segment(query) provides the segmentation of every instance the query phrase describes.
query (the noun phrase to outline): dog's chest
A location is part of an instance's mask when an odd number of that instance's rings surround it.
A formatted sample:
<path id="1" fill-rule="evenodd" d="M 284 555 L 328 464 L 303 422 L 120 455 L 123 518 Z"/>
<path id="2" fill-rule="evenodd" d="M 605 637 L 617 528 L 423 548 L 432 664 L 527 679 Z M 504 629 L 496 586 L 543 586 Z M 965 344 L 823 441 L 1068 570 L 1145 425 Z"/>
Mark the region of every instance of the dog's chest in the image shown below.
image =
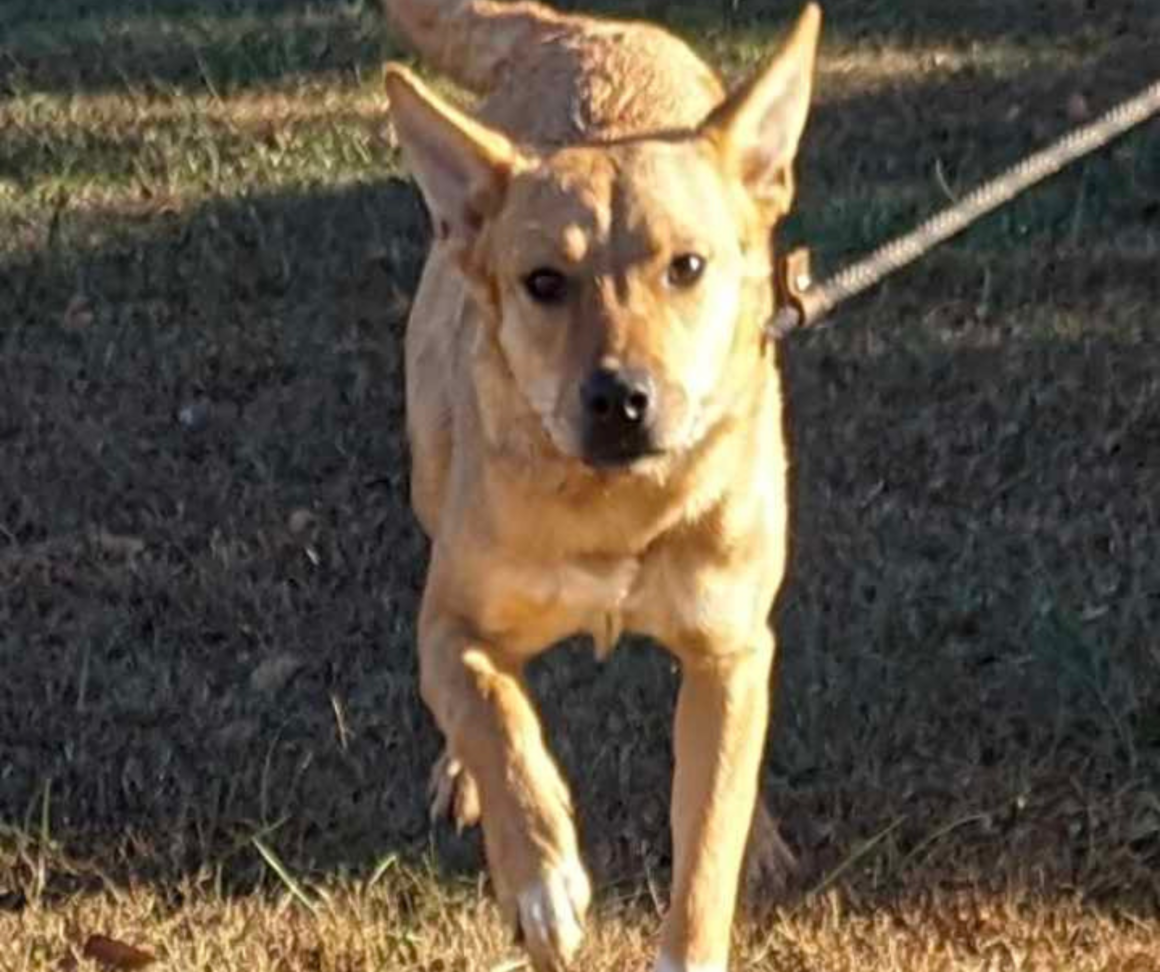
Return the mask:
<path id="1" fill-rule="evenodd" d="M 509 562 L 491 574 L 491 580 L 504 594 L 488 599 L 489 607 L 480 619 L 484 628 L 516 650 L 535 652 L 560 639 L 580 634 L 589 634 L 594 640 L 597 652 L 603 656 L 614 647 L 625 627 L 640 587 L 643 566 L 637 558 L 585 557 L 554 565 L 526 563 L 518 565 Z"/>
<path id="2" fill-rule="evenodd" d="M 572 607 L 579 630 L 590 635 L 593 639 L 597 653 L 602 657 L 612 650 L 624 629 L 624 617 L 638 584 L 641 571 L 640 560 L 633 558 L 618 559 L 597 558 L 579 563 L 570 564 L 560 570 L 560 591 L 564 599 Z"/>
<path id="3" fill-rule="evenodd" d="M 491 564 L 485 586 L 487 593 L 478 604 L 476 618 L 481 632 L 509 650 L 528 657 L 567 637 L 590 634 L 598 655 L 604 656 L 614 648 L 622 634 L 629 632 L 650 636 L 672 647 L 687 647 L 711 635 L 731 644 L 743 637 L 753 621 L 750 608 L 762 598 L 750 589 L 752 578 L 738 579 L 729 572 L 702 569 L 684 559 L 654 555 L 642 557 L 582 557 L 551 565 L 539 561 L 509 561 Z"/>
<path id="4" fill-rule="evenodd" d="M 577 631 L 591 635 L 598 656 L 602 658 L 611 652 L 626 631 L 662 638 L 673 627 L 681 628 L 692 622 L 702 607 L 695 584 L 674 583 L 664 566 L 651 559 L 626 558 L 571 565 L 562 569 L 559 589 L 565 601 L 573 608 Z"/>

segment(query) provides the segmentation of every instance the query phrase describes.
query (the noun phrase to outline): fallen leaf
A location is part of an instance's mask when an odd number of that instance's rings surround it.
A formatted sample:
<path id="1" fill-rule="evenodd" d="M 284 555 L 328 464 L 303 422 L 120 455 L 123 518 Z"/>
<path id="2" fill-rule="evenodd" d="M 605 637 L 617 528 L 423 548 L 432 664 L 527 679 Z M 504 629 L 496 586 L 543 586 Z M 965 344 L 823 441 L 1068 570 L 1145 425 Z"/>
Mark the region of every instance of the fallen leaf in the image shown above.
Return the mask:
<path id="1" fill-rule="evenodd" d="M 92 322 L 94 317 L 91 305 L 87 297 L 82 294 L 75 294 L 70 300 L 61 317 L 61 325 L 64 330 L 70 332 L 79 332 L 85 330 Z"/>
<path id="2" fill-rule="evenodd" d="M 261 662 L 251 673 L 249 681 L 251 689 L 267 694 L 276 693 L 284 687 L 304 663 L 301 659 L 290 653 L 284 652 L 275 655 Z"/>
<path id="3" fill-rule="evenodd" d="M 180 425 L 190 432 L 199 432 L 206 428 L 209 423 L 211 412 L 210 403 L 202 398 L 188 403 L 179 408 L 177 415 L 177 419 Z"/>
<path id="4" fill-rule="evenodd" d="M 103 935 L 92 935 L 87 940 L 83 949 L 83 955 L 107 966 L 117 969 L 137 969 L 142 968 L 154 962 L 156 958 L 150 953 L 131 945 Z"/>
<path id="5" fill-rule="evenodd" d="M 316 518 L 310 510 L 302 508 L 298 508 L 292 511 L 288 519 L 288 526 L 292 534 L 300 534 L 304 532 L 314 524 Z"/>
<path id="6" fill-rule="evenodd" d="M 228 722 L 214 733 L 214 739 L 217 744 L 224 747 L 243 746 L 250 742 L 260 732 L 260 723 L 255 719 L 240 718 Z"/>
<path id="7" fill-rule="evenodd" d="M 138 555 L 144 551 L 146 544 L 141 538 L 129 535 L 120 535 L 101 530 L 96 533 L 94 537 L 97 546 L 104 552 L 111 555 L 131 558 Z"/>

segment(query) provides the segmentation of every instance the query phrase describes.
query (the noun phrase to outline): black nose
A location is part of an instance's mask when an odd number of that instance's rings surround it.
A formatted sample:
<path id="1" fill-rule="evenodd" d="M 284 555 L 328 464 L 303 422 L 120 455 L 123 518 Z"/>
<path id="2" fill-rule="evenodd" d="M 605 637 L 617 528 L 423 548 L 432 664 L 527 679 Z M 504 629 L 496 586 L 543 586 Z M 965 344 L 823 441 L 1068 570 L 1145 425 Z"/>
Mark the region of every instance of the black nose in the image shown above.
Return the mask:
<path id="1" fill-rule="evenodd" d="M 653 396 L 652 384 L 646 374 L 632 370 L 599 368 L 590 375 L 581 388 L 581 397 L 584 410 L 589 423 L 605 432 L 629 432 L 640 429 L 647 423 Z"/>
<path id="2" fill-rule="evenodd" d="M 655 452 L 654 431 L 657 408 L 655 389 L 648 373 L 631 369 L 598 368 L 584 382 L 580 390 L 583 419 L 583 438 L 585 459 L 593 466 L 614 466 L 630 463 L 641 457 Z"/>

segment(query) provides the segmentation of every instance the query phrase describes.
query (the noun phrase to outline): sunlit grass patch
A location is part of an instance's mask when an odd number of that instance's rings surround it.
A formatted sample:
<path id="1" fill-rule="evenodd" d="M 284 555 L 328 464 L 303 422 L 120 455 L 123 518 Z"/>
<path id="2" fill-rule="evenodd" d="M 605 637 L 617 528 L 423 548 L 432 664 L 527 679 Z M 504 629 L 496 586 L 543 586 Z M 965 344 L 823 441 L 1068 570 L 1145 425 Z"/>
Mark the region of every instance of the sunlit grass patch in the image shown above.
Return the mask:
<path id="1" fill-rule="evenodd" d="M 529 968 L 482 887 L 433 880 L 431 874 L 400 867 L 376 881 L 349 878 L 314 887 L 319 905 L 307 910 L 275 882 L 243 897 L 217 893 L 208 875 L 185 880 L 165 894 L 144 886 L 86 893 L 26 908 L 17 920 L 18 945 L 2 968 L 47 968 L 84 960 L 86 947 L 97 934 L 151 954 L 161 967 L 201 972 L 260 972 L 303 967 L 324 970 L 409 969 L 451 972 L 510 972 Z M 1160 935 L 1155 923 L 1129 911 L 1105 915 L 1094 913 L 1078 898 L 1050 901 L 1027 891 L 946 890 L 921 898 L 901 898 L 885 907 L 867 910 L 837 887 L 770 915 L 739 922 L 732 966 L 740 970 L 821 969 L 831 972 L 936 972 L 948 969 L 1040 968 L 1087 972 L 1123 969 L 1133 972 L 1156 972 Z M 589 972 L 619 972 L 651 966 L 657 917 L 648 898 L 597 907 L 590 939 L 578 960 Z"/>
<path id="2" fill-rule="evenodd" d="M 301 188 L 313 184 L 338 185 L 392 172 L 394 159 L 384 99 L 374 87 L 326 87 L 314 85 L 290 93 L 248 94 L 225 100 L 209 95 L 136 101 L 104 95 L 90 99 L 50 94 L 0 107 L 0 123 L 7 126 L 8 135 L 0 170 L 12 193 L 45 200 L 66 191 L 76 203 L 162 199 L 169 204 L 251 191 Z"/>

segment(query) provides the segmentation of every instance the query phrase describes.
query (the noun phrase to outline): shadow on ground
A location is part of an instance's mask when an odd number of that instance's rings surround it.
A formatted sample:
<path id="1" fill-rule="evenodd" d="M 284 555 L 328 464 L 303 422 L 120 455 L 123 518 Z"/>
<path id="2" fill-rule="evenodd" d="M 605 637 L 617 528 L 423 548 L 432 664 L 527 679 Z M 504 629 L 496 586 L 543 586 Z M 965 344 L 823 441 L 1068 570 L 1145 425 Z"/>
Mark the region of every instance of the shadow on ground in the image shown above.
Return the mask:
<path id="1" fill-rule="evenodd" d="M 417 698 L 412 630 L 426 553 L 406 506 L 407 461 L 402 432 L 401 328 L 427 240 L 425 216 L 409 187 L 388 183 L 211 202 L 192 212 L 63 210 L 0 274 L 0 820 L 31 835 L 46 811 L 52 836 L 74 862 L 50 878 L 56 892 L 106 876 L 162 883 L 209 865 L 233 888 L 252 886 L 264 867 L 248 840 L 259 831 L 296 871 L 367 870 L 390 852 L 418 858 L 430 847 L 423 783 L 439 741 Z M 792 341 L 786 351 L 795 457 L 795 555 L 778 623 L 783 653 L 767 784 L 789 839 L 807 861 L 806 886 L 836 873 L 853 902 L 869 906 L 905 888 L 1026 885 L 1156 915 L 1160 858 L 1160 675 L 1153 634 L 1160 616 L 1158 360 L 1155 342 L 1158 177 L 1153 133 L 1065 178 L 1032 204 L 994 221 L 848 311 L 844 328 Z M 589 856 L 603 885 L 638 886 L 667 860 L 668 725 L 676 675 L 658 651 L 624 649 L 602 670 L 579 648 L 535 666 L 554 744 L 576 785 Z M 832 254 L 862 246 L 909 212 L 882 198 L 927 199 L 921 152 L 894 151 L 910 125 L 889 92 L 822 110 L 797 228 Z M 449 868 L 477 866 L 477 844 L 437 837 Z M 961 158 L 972 132 L 949 121 L 948 154 Z M 16 872 L 0 900 L 18 909 L 28 874 Z M 842 113 L 881 121 L 856 129 Z"/>
<path id="2" fill-rule="evenodd" d="M 384 46 L 381 20 L 376 4 L 358 2 L 321 4 L 295 0 L 165 0 L 144 5 L 126 0 L 54 0 L 49 5 L 36 0 L 14 0 L 0 15 L 0 98 L 27 91 L 66 93 L 129 90 L 139 95 L 194 91 L 224 94 L 238 89 L 325 73 L 347 73 L 381 64 Z"/>

